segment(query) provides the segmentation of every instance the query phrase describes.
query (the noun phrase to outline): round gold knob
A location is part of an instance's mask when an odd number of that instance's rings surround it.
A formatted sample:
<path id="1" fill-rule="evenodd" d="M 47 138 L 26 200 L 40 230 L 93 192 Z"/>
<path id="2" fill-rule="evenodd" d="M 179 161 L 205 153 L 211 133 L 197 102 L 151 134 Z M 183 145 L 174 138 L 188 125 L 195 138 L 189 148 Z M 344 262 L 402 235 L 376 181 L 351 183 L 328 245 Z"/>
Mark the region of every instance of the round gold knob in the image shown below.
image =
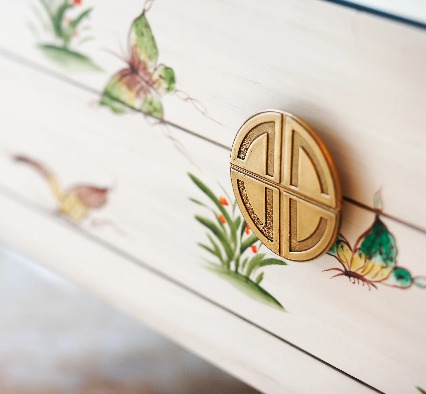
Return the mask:
<path id="1" fill-rule="evenodd" d="M 231 154 L 231 178 L 234 192 L 240 209 L 249 226 L 266 247 L 275 253 L 287 259 L 295 261 L 305 261 L 314 259 L 327 252 L 336 239 L 340 220 L 341 200 L 341 190 L 337 172 L 327 149 L 314 130 L 298 117 L 286 112 L 275 110 L 269 110 L 255 115 L 246 121 L 240 129 L 235 138 Z"/>

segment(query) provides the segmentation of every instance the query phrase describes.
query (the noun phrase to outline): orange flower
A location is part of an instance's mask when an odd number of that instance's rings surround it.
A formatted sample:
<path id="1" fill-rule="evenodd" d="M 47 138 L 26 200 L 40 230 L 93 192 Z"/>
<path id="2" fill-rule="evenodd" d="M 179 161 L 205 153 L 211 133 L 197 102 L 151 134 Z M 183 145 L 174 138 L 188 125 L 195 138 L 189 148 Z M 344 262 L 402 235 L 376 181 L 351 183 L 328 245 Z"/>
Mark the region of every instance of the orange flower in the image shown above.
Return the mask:
<path id="1" fill-rule="evenodd" d="M 257 253 L 257 246 L 256 245 L 252 245 L 251 248 L 253 252 L 253 253 Z"/>
<path id="2" fill-rule="evenodd" d="M 72 0 L 73 5 L 81 5 L 82 4 L 82 0 Z"/>
<path id="3" fill-rule="evenodd" d="M 250 229 L 249 225 L 246 225 L 245 229 L 245 233 L 248 235 L 250 233 Z"/>
<path id="4" fill-rule="evenodd" d="M 222 224 L 226 224 L 226 220 L 224 216 L 223 215 L 219 215 L 218 217 L 220 221 Z"/>
<path id="5" fill-rule="evenodd" d="M 219 199 L 220 204 L 224 205 L 222 206 L 227 206 L 229 205 L 228 202 L 225 197 L 221 196 Z"/>

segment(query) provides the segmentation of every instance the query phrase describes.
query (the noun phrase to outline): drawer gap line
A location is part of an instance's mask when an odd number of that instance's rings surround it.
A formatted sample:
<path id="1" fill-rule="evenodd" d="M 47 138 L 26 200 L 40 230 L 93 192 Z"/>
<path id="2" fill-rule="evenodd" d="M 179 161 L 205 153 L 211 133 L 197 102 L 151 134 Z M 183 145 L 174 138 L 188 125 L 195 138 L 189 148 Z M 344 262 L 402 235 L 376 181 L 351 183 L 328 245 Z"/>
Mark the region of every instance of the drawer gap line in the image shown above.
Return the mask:
<path id="1" fill-rule="evenodd" d="M 84 84 L 80 83 L 57 72 L 49 69 L 4 48 L 0 46 L 0 55 L 16 62 L 24 66 L 26 66 L 45 75 L 56 79 L 100 97 L 102 93 Z M 165 119 L 161 120 L 134 108 L 133 111 L 156 121 L 160 121 L 178 130 L 221 148 L 231 152 L 231 147 L 199 134 L 173 122 Z M 426 228 L 424 228 L 382 211 L 379 216 L 381 216 L 401 224 L 421 233 L 426 234 Z M 343 196 L 343 200 L 358 207 L 374 213 L 377 211 L 374 208 L 352 198 L 347 196 Z M 325 1 L 332 1 L 330 0 L 322 0 Z"/>
<path id="2" fill-rule="evenodd" d="M 238 313 L 214 300 L 172 277 L 153 267 L 136 257 L 108 242 L 88 232 L 77 225 L 74 225 L 62 218 L 56 220 L 49 212 L 4 186 L 0 184 L 0 191 L 2 195 L 16 202 L 17 201 L 31 211 L 70 230 L 117 255 L 127 260 L 140 268 L 153 274 L 182 289 L 199 298 L 249 324 L 311 358 L 321 363 L 379 394 L 385 394 L 384 392 L 326 361 L 284 338 Z"/>

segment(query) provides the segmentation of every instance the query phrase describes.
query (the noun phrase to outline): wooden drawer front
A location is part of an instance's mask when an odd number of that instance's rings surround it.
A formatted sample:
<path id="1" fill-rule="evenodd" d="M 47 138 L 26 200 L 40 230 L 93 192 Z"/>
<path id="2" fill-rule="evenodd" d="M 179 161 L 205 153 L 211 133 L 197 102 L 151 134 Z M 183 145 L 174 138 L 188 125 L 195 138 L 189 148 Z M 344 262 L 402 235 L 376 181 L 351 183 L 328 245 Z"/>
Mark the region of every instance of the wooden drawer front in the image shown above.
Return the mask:
<path id="1" fill-rule="evenodd" d="M 314 387 L 327 387 L 327 392 L 416 392 L 416 386 L 426 387 L 424 352 L 426 341 L 425 329 L 426 269 L 421 248 L 426 236 L 424 195 L 426 137 L 420 120 L 426 93 L 425 31 L 319 1 L 271 1 L 267 8 L 263 3 L 237 1 L 226 3 L 212 0 L 201 7 L 196 1 L 157 0 L 146 14 L 159 49 L 159 62 L 174 68 L 179 92 L 163 94 L 164 123 L 131 110 L 121 115 L 98 103 L 105 85 L 124 63 L 105 50 L 119 51 L 119 43 L 125 44 L 129 25 L 142 9 L 138 1 L 95 3 L 89 25 L 95 39 L 80 50 L 102 69 L 77 70 L 45 58 L 26 23 L 39 27 L 32 2 L 17 1 L 0 11 L 2 111 L 0 200 L 3 220 L 0 236 L 2 242 L 40 261 L 105 297 L 190 348 L 266 392 L 312 392 Z M 251 230 L 241 225 L 232 233 L 239 213 L 232 210 L 233 201 L 229 176 L 229 148 L 238 127 L 249 115 L 268 107 L 278 107 L 296 113 L 310 122 L 329 146 L 340 173 L 345 195 L 339 248 L 308 264 L 268 260 L 258 242 L 250 244 Z M 14 155 L 33 159 L 49 168 L 57 177 L 45 179 L 36 174 L 35 167 L 12 159 Z M 240 239 L 246 246 L 237 274 L 234 260 L 228 261 Z M 381 188 L 382 214 L 374 211 L 373 195 Z M 91 4 L 84 2 L 71 12 L 83 11 Z M 84 198 L 95 206 L 87 210 L 80 203 Z M 183 100 L 183 91 L 190 93 L 193 101 Z M 69 186 L 80 185 L 73 195 Z M 222 28 L 232 25 L 232 34 Z M 37 41 L 46 42 L 47 33 Z"/>

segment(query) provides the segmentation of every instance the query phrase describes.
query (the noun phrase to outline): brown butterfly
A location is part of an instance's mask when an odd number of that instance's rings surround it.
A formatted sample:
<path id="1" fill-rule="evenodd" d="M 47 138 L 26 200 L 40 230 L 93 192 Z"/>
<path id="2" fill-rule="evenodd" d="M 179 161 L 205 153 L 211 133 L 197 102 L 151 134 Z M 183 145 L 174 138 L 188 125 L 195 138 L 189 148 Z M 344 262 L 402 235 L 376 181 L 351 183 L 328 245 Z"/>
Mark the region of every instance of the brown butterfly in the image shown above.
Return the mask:
<path id="1" fill-rule="evenodd" d="M 42 164 L 25 156 L 18 155 L 14 156 L 15 161 L 26 164 L 30 166 L 46 179 L 58 203 L 60 212 L 66 217 L 75 221 L 80 221 L 86 217 L 91 210 L 103 207 L 107 202 L 107 200 L 109 189 L 85 184 L 81 184 L 73 186 L 65 190 L 61 187 L 56 176 Z"/>

